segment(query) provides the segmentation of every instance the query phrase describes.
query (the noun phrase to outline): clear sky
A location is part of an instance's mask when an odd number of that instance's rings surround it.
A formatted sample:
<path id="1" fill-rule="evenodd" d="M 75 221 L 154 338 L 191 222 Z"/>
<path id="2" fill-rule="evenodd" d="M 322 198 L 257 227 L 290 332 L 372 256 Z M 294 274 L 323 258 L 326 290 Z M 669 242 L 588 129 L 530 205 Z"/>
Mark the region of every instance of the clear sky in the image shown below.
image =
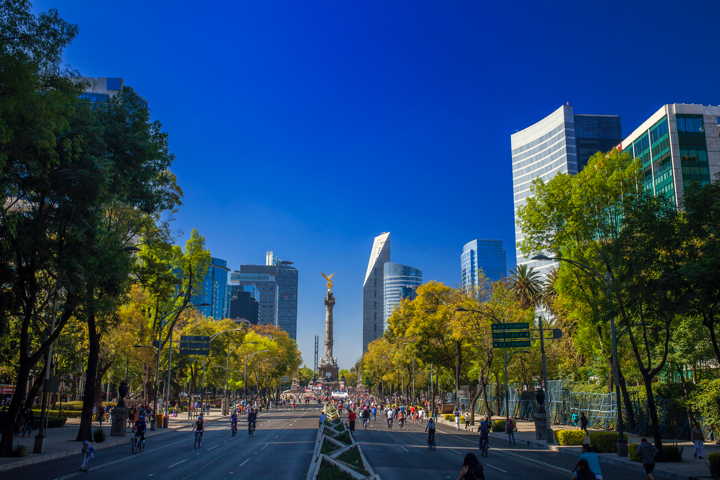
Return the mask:
<path id="1" fill-rule="evenodd" d="M 177 160 L 172 167 L 186 196 L 175 223 L 183 243 L 194 227 L 205 237 L 212 255 L 226 260 L 233 270 L 246 263 L 263 263 L 267 249 L 299 268 L 298 342 L 306 364 L 313 366 L 313 335 L 324 336 L 324 281 L 319 272 L 335 273 L 335 354 L 346 369 L 362 354 L 362 285 L 374 236 L 391 231 L 392 261 L 422 269 L 424 281 L 437 280 L 453 286 L 460 282 L 460 255 L 464 244 L 476 238 L 503 239 L 510 269 L 514 262 L 510 135 L 541 119 L 568 101 L 578 114 L 620 114 L 626 135 L 665 103 L 720 104 L 720 3 L 714 0 L 678 1 L 490 2 L 461 0 L 355 1 L 131 1 L 41 0 L 34 3 L 36 12 L 57 8 L 62 18 L 79 26 L 79 35 L 65 53 L 65 61 L 88 77 L 121 77 L 149 101 L 153 118 L 162 122 Z"/>

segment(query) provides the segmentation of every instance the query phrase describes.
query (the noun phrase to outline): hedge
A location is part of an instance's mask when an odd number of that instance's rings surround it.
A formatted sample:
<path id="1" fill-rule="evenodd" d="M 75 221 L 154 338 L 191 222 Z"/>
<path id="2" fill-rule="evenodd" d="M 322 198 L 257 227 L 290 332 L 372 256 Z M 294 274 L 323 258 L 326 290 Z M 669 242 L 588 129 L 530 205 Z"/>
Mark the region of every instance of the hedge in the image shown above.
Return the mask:
<path id="1" fill-rule="evenodd" d="M 678 448 L 678 446 L 674 444 L 670 445 L 663 445 L 663 452 L 664 462 L 682 462 L 682 457 L 683 447 Z M 628 450 L 630 461 L 640 462 L 643 460 L 637 452 L 639 444 L 628 444 Z M 711 466 L 711 473 L 712 471 L 712 464 Z M 719 454 L 720 452 L 715 452 Z"/>
<path id="2" fill-rule="evenodd" d="M 556 440 L 559 445 L 581 445 L 584 443 L 586 432 L 582 430 L 556 430 L 555 433 Z"/>
<path id="3" fill-rule="evenodd" d="M 47 426 L 49 428 L 56 428 L 63 427 L 67 421 L 67 417 L 56 417 L 50 416 L 52 417 L 48 417 L 48 421 Z M 34 419 L 33 429 L 39 430 L 40 426 L 40 416 L 35 416 Z"/>
<path id="4" fill-rule="evenodd" d="M 455 418 L 454 414 L 444 414 L 443 416 L 444 420 L 449 421 L 454 421 L 455 419 Z"/>
<path id="5" fill-rule="evenodd" d="M 47 410 L 48 415 L 53 416 L 71 418 L 80 418 L 82 414 L 82 411 L 67 410 L 66 411 L 64 407 L 62 411 L 58 410 Z M 36 417 L 41 414 L 41 409 L 36 409 L 38 410 L 33 409 L 33 412 Z"/>
<path id="6" fill-rule="evenodd" d="M 495 432 L 504 432 L 507 421 L 508 420 L 497 420 L 493 422 L 492 423 L 492 431 Z"/>
<path id="7" fill-rule="evenodd" d="M 618 433 L 614 432 L 589 432 L 590 444 L 591 446 L 595 447 L 597 453 L 617 453 L 617 447 Z M 626 441 L 628 437 L 625 433 L 623 436 Z"/>
<path id="8" fill-rule="evenodd" d="M 709 460 L 710 473 L 713 479 L 720 480 L 720 452 L 712 452 L 707 457 L 708 462 Z"/>

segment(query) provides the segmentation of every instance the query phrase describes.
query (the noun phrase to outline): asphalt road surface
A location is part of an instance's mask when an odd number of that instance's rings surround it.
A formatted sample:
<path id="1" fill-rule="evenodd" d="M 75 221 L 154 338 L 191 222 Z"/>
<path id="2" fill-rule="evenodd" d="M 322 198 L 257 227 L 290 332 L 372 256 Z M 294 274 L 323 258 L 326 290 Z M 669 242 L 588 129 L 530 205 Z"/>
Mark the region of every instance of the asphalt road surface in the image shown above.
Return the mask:
<path id="1" fill-rule="evenodd" d="M 127 444 L 97 451 L 88 472 L 80 473 L 78 469 L 82 461 L 81 447 L 78 442 L 78 455 L 7 471 L 0 475 L 3 479 L 47 479 L 51 480 L 137 478 L 192 480 L 211 478 L 277 478 L 297 480 L 305 479 L 309 467 L 316 438 L 320 406 L 297 406 L 295 413 L 288 407 L 261 414 L 254 436 L 248 437 L 245 417 L 241 415 L 236 438 L 231 436 L 229 418 L 207 422 L 201 448 L 194 449 L 194 433 L 188 428 L 148 439 L 144 452 L 131 454 L 130 435 Z"/>
<path id="2" fill-rule="evenodd" d="M 509 446 L 504 439 L 490 437 L 490 448 L 487 459 L 479 456 L 478 435 L 443 425 L 438 425 L 436 436 L 437 450 L 429 451 L 426 443 L 427 435 L 424 431 L 425 426 L 420 427 L 408 422 L 402 431 L 395 420 L 392 430 L 388 429 L 385 421 L 378 418 L 376 423 L 371 422 L 366 431 L 359 420 L 355 436 L 374 471 L 384 480 L 420 480 L 424 479 L 443 480 L 456 480 L 463 463 L 464 456 L 469 452 L 476 453 L 484 467 L 486 479 L 561 480 L 569 479 L 576 460 L 568 455 L 550 451 L 518 446 Z M 605 464 L 601 464 L 604 479 L 623 480 L 643 480 L 647 478 L 644 472 L 631 470 Z"/>

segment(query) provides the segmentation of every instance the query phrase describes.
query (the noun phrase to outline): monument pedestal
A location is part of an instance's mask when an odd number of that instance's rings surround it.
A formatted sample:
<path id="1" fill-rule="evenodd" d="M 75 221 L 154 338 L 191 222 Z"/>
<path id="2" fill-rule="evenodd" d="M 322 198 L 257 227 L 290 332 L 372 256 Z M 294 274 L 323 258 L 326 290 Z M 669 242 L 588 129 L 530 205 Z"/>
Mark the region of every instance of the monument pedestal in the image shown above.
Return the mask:
<path id="1" fill-rule="evenodd" d="M 119 397 L 117 405 L 113 408 L 112 413 L 113 423 L 112 421 L 110 436 L 126 436 L 126 427 L 129 415 L 129 411 L 125 404 L 124 399 L 128 392 L 129 388 L 126 382 L 122 381 L 119 387 Z"/>

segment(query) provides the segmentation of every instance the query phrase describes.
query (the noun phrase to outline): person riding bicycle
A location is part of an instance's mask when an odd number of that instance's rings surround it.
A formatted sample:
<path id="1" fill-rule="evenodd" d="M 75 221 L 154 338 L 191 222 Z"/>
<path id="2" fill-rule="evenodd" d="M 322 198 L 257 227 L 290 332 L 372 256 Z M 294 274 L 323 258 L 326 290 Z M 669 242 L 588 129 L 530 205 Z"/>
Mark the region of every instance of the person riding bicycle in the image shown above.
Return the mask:
<path id="1" fill-rule="evenodd" d="M 480 435 L 479 440 L 479 447 L 482 452 L 489 447 L 489 435 L 490 429 L 488 423 L 482 420 L 479 430 Z"/>
<path id="2" fill-rule="evenodd" d="M 194 431 L 197 437 L 198 435 L 201 441 L 204 431 L 204 422 L 202 414 L 198 416 L 198 419 L 195 424 L 193 428 Z"/>
<path id="3" fill-rule="evenodd" d="M 435 437 L 436 426 L 431 417 L 428 422 L 425 431 L 429 432 L 428 433 L 428 441 L 430 444 L 434 444 L 435 440 L 434 441 Z"/>
<path id="4" fill-rule="evenodd" d="M 233 410 L 231 417 L 231 429 L 232 431 L 236 431 L 237 429 L 237 425 L 238 419 L 237 412 Z"/>
<path id="5" fill-rule="evenodd" d="M 363 425 L 365 426 L 369 423 L 370 417 L 370 409 L 369 411 L 367 407 L 365 407 L 362 413 Z"/>
<path id="6" fill-rule="evenodd" d="M 248 429 L 249 435 L 251 435 L 253 430 L 255 430 L 256 426 L 257 414 L 255 410 L 251 409 L 248 414 Z"/>
<path id="7" fill-rule="evenodd" d="M 372 410 L 372 414 L 373 422 L 377 421 L 376 420 L 376 416 L 377 410 L 375 405 L 373 405 Z"/>
<path id="8" fill-rule="evenodd" d="M 138 420 L 139 421 L 136 421 L 134 425 L 134 429 L 136 430 L 136 434 L 140 436 L 140 441 L 144 444 L 145 440 L 146 424 L 143 415 L 139 415 Z"/>
<path id="9" fill-rule="evenodd" d="M 392 428 L 394 411 L 392 409 L 388 409 L 387 412 L 387 420 L 388 428 Z"/>

